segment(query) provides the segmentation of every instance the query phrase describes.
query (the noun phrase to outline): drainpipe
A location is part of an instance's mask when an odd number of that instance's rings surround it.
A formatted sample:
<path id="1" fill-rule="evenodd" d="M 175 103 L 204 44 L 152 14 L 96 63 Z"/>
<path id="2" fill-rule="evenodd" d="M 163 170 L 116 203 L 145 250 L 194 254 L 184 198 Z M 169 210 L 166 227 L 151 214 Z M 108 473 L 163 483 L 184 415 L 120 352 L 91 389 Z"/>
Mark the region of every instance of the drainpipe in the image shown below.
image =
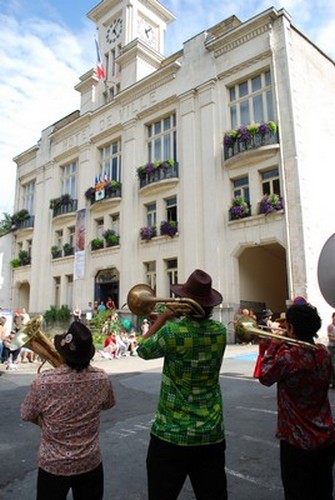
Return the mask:
<path id="1" fill-rule="evenodd" d="M 288 289 L 288 299 L 293 298 L 293 283 L 292 270 L 291 247 L 289 216 L 289 207 L 287 201 L 286 177 L 284 167 L 283 152 L 282 143 L 280 139 L 279 155 L 280 157 L 280 169 L 284 198 L 284 212 L 286 228 L 287 249 L 286 254 Z M 273 29 L 270 23 L 269 38 L 269 42 L 273 72 L 273 87 L 275 96 L 276 110 L 278 120 L 279 136 L 281 133 L 278 92 L 277 77 L 277 67 L 274 47 L 273 46 Z"/>

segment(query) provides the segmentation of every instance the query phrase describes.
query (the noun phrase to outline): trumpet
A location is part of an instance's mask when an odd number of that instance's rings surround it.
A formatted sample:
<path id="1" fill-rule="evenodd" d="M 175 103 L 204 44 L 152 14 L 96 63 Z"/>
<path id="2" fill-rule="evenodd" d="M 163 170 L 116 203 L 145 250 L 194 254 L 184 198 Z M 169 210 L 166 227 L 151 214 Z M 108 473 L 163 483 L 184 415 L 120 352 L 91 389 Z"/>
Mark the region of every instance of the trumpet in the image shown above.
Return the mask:
<path id="1" fill-rule="evenodd" d="M 194 318 L 202 318 L 206 315 L 203 309 L 197 302 L 192 299 L 186 298 L 172 298 L 164 299 L 155 297 L 154 292 L 150 286 L 146 284 L 137 284 L 130 289 L 127 298 L 127 303 L 129 308 L 133 314 L 140 316 L 150 315 L 154 310 L 155 306 L 158 304 L 163 304 L 177 315 L 186 316 L 191 316 Z"/>
<path id="2" fill-rule="evenodd" d="M 244 316 L 235 322 L 235 331 L 236 335 L 240 340 L 244 341 L 249 342 L 256 336 L 262 338 L 277 339 L 290 344 L 295 345 L 299 345 L 308 348 L 313 349 L 317 349 L 317 346 L 308 342 L 303 341 L 282 335 L 271 332 L 266 331 L 260 328 L 257 328 L 257 323 L 254 319 L 247 316 Z M 274 330 L 287 331 L 283 329 L 275 327 Z"/>
<path id="3" fill-rule="evenodd" d="M 46 360 L 54 367 L 60 366 L 63 362 L 63 359 L 58 352 L 49 338 L 42 332 L 41 327 L 43 320 L 43 316 L 39 315 L 30 320 L 22 329 L 20 329 L 11 341 L 11 349 L 16 348 L 20 348 L 25 346 L 29 348 L 38 355 L 43 361 L 38 370 L 39 373 Z"/>

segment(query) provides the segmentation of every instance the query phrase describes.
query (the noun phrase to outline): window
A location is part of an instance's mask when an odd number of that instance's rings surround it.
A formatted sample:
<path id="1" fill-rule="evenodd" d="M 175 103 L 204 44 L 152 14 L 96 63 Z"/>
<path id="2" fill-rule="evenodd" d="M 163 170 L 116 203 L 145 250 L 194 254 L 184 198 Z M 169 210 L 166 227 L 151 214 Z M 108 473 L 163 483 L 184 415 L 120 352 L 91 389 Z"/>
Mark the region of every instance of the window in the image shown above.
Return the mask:
<path id="1" fill-rule="evenodd" d="M 171 285 L 179 283 L 178 282 L 178 281 L 177 259 L 168 259 L 164 262 L 166 263 L 166 268 L 167 278 L 169 290 Z M 170 290 L 170 296 L 172 296 L 172 292 Z"/>
<path id="2" fill-rule="evenodd" d="M 73 276 L 72 274 L 70 275 L 66 275 L 66 305 L 71 309 L 72 309 L 72 305 L 73 287 Z"/>
<path id="3" fill-rule="evenodd" d="M 67 194 L 71 195 L 72 198 L 76 198 L 76 173 L 77 163 L 73 162 L 63 167 L 63 194 Z"/>
<path id="4" fill-rule="evenodd" d="M 60 308 L 60 296 L 61 278 L 59 277 L 54 277 L 54 304 L 56 308 Z"/>
<path id="5" fill-rule="evenodd" d="M 237 197 L 241 197 L 245 199 L 249 204 L 250 202 L 249 183 L 248 176 L 245 176 L 240 178 L 232 180 L 233 188 L 233 198 Z"/>
<path id="6" fill-rule="evenodd" d="M 97 219 L 95 220 L 96 232 L 96 238 L 101 239 L 103 239 L 104 225 L 104 220 L 102 217 L 101 219 Z"/>
<path id="7" fill-rule="evenodd" d="M 176 197 L 174 197 L 165 200 L 166 204 L 167 220 L 168 222 L 173 221 L 177 222 L 177 201 Z"/>
<path id="8" fill-rule="evenodd" d="M 55 233 L 55 245 L 61 248 L 63 244 L 63 230 L 57 230 Z"/>
<path id="9" fill-rule="evenodd" d="M 26 242 L 28 254 L 28 255 L 31 259 L 32 249 L 32 240 L 27 240 Z"/>
<path id="10" fill-rule="evenodd" d="M 148 156 L 148 161 L 150 162 L 162 160 L 161 161 L 170 159 L 176 161 L 176 114 L 172 114 L 147 126 Z"/>
<path id="11" fill-rule="evenodd" d="M 146 207 L 146 211 L 147 225 L 150 226 L 156 226 L 157 217 L 156 206 L 156 202 L 152 202 L 154 203 L 147 204 Z"/>
<path id="12" fill-rule="evenodd" d="M 156 292 L 156 261 L 146 262 L 145 265 L 146 281 L 149 286 Z"/>
<path id="13" fill-rule="evenodd" d="M 268 70 L 245 81 L 236 84 L 228 89 L 229 93 L 229 103 L 231 123 L 231 128 L 235 129 L 240 125 L 247 125 L 253 122 L 263 122 L 275 119 L 274 114 L 273 98 L 272 89 L 271 72 Z"/>
<path id="14" fill-rule="evenodd" d="M 101 176 L 110 180 L 120 181 L 121 159 L 121 142 L 122 141 L 118 140 L 105 147 L 101 149 Z"/>
<path id="15" fill-rule="evenodd" d="M 68 242 L 73 248 L 75 245 L 75 226 L 72 226 L 68 228 Z"/>
<path id="16" fill-rule="evenodd" d="M 273 168 L 273 169 L 262 172 L 261 173 L 262 191 L 263 195 L 268 194 L 268 195 L 273 194 L 281 195 L 280 190 L 280 186 L 279 173 L 278 168 Z"/>
<path id="17" fill-rule="evenodd" d="M 31 216 L 34 214 L 34 203 L 35 185 L 35 181 L 33 181 L 23 186 L 23 208 L 27 210 Z"/>
<path id="18" fill-rule="evenodd" d="M 120 233 L 120 228 L 119 230 L 120 222 L 120 214 L 118 213 L 114 214 L 113 213 L 110 217 L 110 227 L 118 236 Z"/>

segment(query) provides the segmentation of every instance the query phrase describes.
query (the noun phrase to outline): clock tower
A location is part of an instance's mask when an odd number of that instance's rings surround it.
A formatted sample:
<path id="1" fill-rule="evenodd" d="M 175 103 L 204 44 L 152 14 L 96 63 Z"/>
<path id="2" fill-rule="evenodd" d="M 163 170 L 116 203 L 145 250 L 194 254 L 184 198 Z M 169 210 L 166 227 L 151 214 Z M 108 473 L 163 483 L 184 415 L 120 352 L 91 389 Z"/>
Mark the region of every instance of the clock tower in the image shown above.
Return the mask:
<path id="1" fill-rule="evenodd" d="M 164 37 L 167 26 L 176 18 L 158 0 L 103 0 L 88 13 L 88 17 L 96 24 L 102 61 L 105 68 L 106 77 L 103 92 L 107 94 L 107 101 L 111 100 L 116 94 L 158 69 L 164 57 Z"/>

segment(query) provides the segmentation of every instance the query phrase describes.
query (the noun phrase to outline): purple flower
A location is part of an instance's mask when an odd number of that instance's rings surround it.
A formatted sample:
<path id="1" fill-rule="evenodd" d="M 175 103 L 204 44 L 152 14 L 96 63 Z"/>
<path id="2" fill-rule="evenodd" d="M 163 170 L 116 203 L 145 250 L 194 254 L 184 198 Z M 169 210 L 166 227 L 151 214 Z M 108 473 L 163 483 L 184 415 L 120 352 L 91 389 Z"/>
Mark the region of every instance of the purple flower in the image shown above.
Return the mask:
<path id="1" fill-rule="evenodd" d="M 227 147 L 232 147 L 235 141 L 233 139 L 229 134 L 225 134 L 224 139 L 224 146 Z"/>
<path id="2" fill-rule="evenodd" d="M 173 237 L 177 232 L 177 222 L 175 221 L 162 221 L 160 227 L 160 234 L 163 235 L 167 235 L 171 237 Z"/>
<path id="3" fill-rule="evenodd" d="M 142 240 L 150 240 L 154 237 L 156 236 L 156 227 L 154 226 L 145 226 L 147 227 L 142 227 L 140 230 L 140 236 Z"/>
<path id="4" fill-rule="evenodd" d="M 259 132 L 261 135 L 265 135 L 270 133 L 270 129 L 268 125 L 265 123 L 261 123 L 259 126 Z"/>
<path id="5" fill-rule="evenodd" d="M 235 197 L 232 202 L 232 205 L 229 210 L 230 218 L 232 220 L 238 219 L 249 216 L 250 214 L 250 209 L 249 205 L 245 199 L 241 197 Z"/>
<path id="6" fill-rule="evenodd" d="M 238 130 L 238 138 L 239 142 L 245 142 L 250 140 L 251 139 L 251 135 L 246 126 L 242 125 L 241 125 Z"/>
<path id="7" fill-rule="evenodd" d="M 268 194 L 264 195 L 260 203 L 260 213 L 266 215 L 272 212 L 282 210 L 284 206 L 282 198 L 278 196 L 280 195 L 274 194 L 266 195 Z"/>
<path id="8" fill-rule="evenodd" d="M 146 165 L 145 169 L 147 173 L 152 173 L 155 169 L 154 164 L 152 162 L 148 162 Z"/>

